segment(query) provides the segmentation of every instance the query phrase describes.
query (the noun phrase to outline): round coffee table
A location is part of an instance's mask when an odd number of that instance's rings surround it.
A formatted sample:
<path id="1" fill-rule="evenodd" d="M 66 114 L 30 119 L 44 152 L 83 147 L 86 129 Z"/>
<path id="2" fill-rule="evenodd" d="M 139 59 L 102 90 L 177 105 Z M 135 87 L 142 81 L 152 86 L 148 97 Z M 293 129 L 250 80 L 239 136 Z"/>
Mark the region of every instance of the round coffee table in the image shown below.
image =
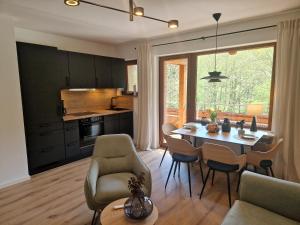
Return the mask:
<path id="1" fill-rule="evenodd" d="M 119 209 L 113 209 L 114 206 L 119 205 L 124 205 L 124 204 L 127 199 L 128 198 L 124 198 L 115 201 L 111 203 L 106 207 L 104 209 L 101 214 L 100 221 L 101 225 L 133 225 L 131 224 L 138 225 L 154 225 L 158 218 L 158 211 L 157 207 L 153 204 L 153 210 L 151 214 L 146 218 L 142 220 L 136 220 L 130 219 L 125 216 L 124 210 L 123 208 Z"/>

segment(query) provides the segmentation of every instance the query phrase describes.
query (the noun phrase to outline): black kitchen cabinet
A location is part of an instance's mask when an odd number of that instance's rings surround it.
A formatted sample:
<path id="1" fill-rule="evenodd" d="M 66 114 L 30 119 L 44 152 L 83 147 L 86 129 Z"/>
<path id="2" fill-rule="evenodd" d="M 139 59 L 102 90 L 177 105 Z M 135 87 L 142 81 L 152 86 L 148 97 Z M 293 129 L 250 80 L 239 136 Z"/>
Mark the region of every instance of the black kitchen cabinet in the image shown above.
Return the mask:
<path id="1" fill-rule="evenodd" d="M 128 113 L 123 113 L 119 115 L 119 132 L 122 133 L 129 134 L 132 138 L 133 136 L 133 113 L 131 112 L 126 112 Z"/>
<path id="2" fill-rule="evenodd" d="M 119 130 L 120 132 L 119 119 L 119 115 L 117 114 L 113 114 L 115 115 L 110 115 L 104 116 L 104 133 L 107 134 L 116 134 L 120 133 Z"/>
<path id="3" fill-rule="evenodd" d="M 65 122 L 64 125 L 65 141 L 66 157 L 68 159 L 75 157 L 78 157 L 80 154 L 80 144 L 79 125 L 78 120 L 76 120 L 74 121 Z"/>
<path id="4" fill-rule="evenodd" d="M 112 59 L 112 65 L 111 69 L 112 77 L 112 87 L 117 88 L 125 88 L 125 80 L 126 82 L 125 75 L 125 60 L 123 59 L 119 59 L 116 58 Z"/>
<path id="5" fill-rule="evenodd" d="M 56 48 L 45 46 L 23 43 L 17 43 L 18 56 L 21 87 L 23 107 L 25 122 L 25 127 L 38 123 L 62 121 L 62 103 L 60 99 L 60 90 L 64 87 L 65 83 L 64 78 L 60 76 L 57 63 L 58 61 Z"/>
<path id="6" fill-rule="evenodd" d="M 95 71 L 94 56 L 92 55 L 85 54 L 81 53 L 69 52 L 69 72 L 70 78 L 69 76 L 70 86 L 72 88 L 94 88 L 96 87 L 95 82 Z"/>
<path id="7" fill-rule="evenodd" d="M 29 170 L 30 174 L 35 174 L 39 167 L 47 166 L 54 163 L 65 160 L 64 137 L 62 122 L 63 108 L 60 98 L 60 91 L 65 85 L 65 79 L 61 75 L 59 71 L 57 52 L 57 48 L 51 47 L 17 42 L 17 48 L 22 99 L 27 151 L 29 166 Z"/>
<path id="8" fill-rule="evenodd" d="M 111 76 L 112 71 L 111 68 L 112 62 L 111 58 L 100 56 L 95 56 L 95 70 L 96 76 L 95 81 L 96 79 L 96 87 L 99 88 L 111 88 L 113 87 L 112 78 L 112 74 Z"/>
<path id="9" fill-rule="evenodd" d="M 60 75 L 65 82 L 64 83 L 64 88 L 70 88 L 70 82 L 69 65 L 69 53 L 67 51 L 59 50 L 57 51 L 58 63 L 58 68 Z"/>
<path id="10" fill-rule="evenodd" d="M 124 133 L 130 135 L 132 138 L 133 136 L 133 113 L 131 112 L 127 112 L 125 113 L 121 113 L 112 115 L 104 116 L 104 133 L 107 134 L 115 134 Z"/>

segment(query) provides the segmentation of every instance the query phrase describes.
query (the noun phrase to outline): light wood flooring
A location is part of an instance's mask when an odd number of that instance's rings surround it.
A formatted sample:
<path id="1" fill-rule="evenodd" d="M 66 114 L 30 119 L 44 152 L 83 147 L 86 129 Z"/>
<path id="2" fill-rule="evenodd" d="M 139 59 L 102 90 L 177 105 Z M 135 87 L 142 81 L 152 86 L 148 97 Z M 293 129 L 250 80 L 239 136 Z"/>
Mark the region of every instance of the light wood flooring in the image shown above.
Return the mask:
<path id="1" fill-rule="evenodd" d="M 81 225 L 90 224 L 92 217 L 92 211 L 89 210 L 86 204 L 83 189 L 84 180 L 89 166 L 90 159 L 88 158 L 33 176 L 31 180 L 0 190 L 0 225 L 57 225 L 68 224 Z M 227 188 L 225 175 L 220 173 L 216 173 L 215 181 L 212 187 L 210 183 L 211 179 L 208 180 L 207 187 L 202 199 L 199 201 L 198 194 L 202 186 L 198 164 L 194 165 L 191 170 L 192 182 L 192 198 L 189 197 L 187 172 L 186 165 L 181 165 L 181 176 L 171 177 L 166 192 L 164 188 L 170 166 L 171 160 L 170 156 L 166 156 L 162 165 L 159 169 L 159 164 L 163 151 L 157 150 L 152 152 L 143 152 L 139 153 L 142 158 L 151 169 L 153 182 L 152 198 L 159 210 L 159 219 L 156 225 L 211 225 L 220 224 L 228 210 Z M 232 200 L 236 199 L 237 195 L 235 191 L 236 183 L 236 176 L 232 176 Z"/>

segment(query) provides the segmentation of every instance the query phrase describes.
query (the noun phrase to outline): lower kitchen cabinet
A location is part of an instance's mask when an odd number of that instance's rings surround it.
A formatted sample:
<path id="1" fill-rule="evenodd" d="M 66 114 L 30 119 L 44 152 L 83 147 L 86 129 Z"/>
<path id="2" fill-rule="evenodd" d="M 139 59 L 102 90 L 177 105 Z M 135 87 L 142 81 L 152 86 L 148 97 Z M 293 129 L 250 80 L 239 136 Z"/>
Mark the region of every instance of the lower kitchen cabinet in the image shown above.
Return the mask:
<path id="1" fill-rule="evenodd" d="M 133 113 L 131 112 L 125 112 L 127 113 L 122 113 L 106 116 L 104 118 L 104 133 L 107 134 L 115 134 L 124 133 L 130 135 L 132 138 L 133 136 Z"/>
<path id="2" fill-rule="evenodd" d="M 74 120 L 76 121 L 65 122 L 64 125 L 65 143 L 66 159 L 69 159 L 74 157 L 78 157 L 80 154 L 80 144 L 79 127 L 78 120 Z"/>
<path id="3" fill-rule="evenodd" d="M 44 123 L 36 124 L 32 126 L 26 128 L 26 134 L 27 132 L 26 141 L 27 148 L 29 167 L 29 172 L 31 175 L 44 170 L 40 168 L 49 166 L 56 163 L 61 162 L 65 160 L 65 151 L 64 132 L 62 128 L 62 122 L 57 122 L 53 123 Z"/>

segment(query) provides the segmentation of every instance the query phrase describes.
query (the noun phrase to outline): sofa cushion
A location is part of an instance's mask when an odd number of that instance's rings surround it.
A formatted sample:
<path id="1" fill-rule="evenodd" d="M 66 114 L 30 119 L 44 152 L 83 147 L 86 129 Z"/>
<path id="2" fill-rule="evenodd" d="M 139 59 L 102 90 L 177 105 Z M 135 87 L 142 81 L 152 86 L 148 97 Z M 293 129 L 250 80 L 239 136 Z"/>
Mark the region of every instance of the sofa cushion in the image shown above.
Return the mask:
<path id="1" fill-rule="evenodd" d="M 125 172 L 126 173 L 118 173 L 105 175 L 100 177 L 97 182 L 97 186 L 96 189 L 97 189 L 95 197 L 95 201 L 100 204 L 108 204 L 118 199 L 126 197 L 129 197 L 131 194 L 128 188 L 128 181 L 131 177 L 135 177 L 135 175 L 134 174 Z"/>
<path id="2" fill-rule="evenodd" d="M 227 214 L 222 224 L 223 225 L 268 225 L 272 224 L 289 225 L 300 225 L 300 223 L 297 222 L 277 214 L 260 207 L 254 205 L 243 201 L 239 201 L 237 200 Z"/>

